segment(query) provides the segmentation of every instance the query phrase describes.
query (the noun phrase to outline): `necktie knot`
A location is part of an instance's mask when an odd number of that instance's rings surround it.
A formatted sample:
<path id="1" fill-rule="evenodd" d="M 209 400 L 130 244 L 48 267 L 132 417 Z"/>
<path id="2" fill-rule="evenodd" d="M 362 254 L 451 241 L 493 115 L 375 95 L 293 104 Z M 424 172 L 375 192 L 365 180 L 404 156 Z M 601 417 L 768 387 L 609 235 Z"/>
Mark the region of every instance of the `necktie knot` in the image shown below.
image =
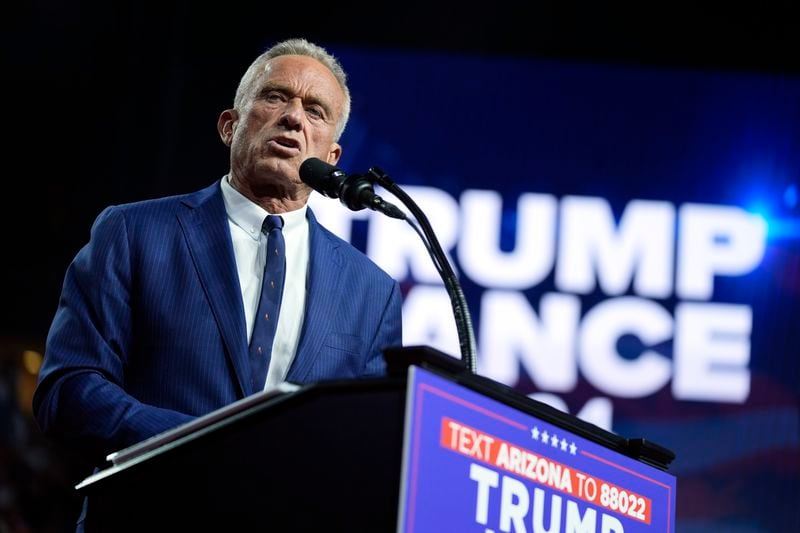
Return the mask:
<path id="1" fill-rule="evenodd" d="M 265 219 L 262 228 L 262 232 L 268 235 L 270 231 L 274 229 L 282 229 L 283 225 L 283 220 L 281 216 L 275 215 L 268 215 Z"/>

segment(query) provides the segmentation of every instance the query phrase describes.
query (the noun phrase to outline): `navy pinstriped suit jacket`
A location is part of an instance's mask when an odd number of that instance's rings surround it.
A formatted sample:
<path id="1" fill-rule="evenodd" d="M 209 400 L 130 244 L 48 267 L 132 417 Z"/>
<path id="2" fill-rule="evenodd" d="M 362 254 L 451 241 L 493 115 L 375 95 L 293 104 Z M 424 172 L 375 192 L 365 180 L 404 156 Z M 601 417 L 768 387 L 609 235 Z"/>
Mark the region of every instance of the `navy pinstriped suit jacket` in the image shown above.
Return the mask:
<path id="1" fill-rule="evenodd" d="M 33 402 L 38 423 L 46 435 L 101 457 L 256 392 L 250 385 L 245 318 L 226 213 L 218 181 L 197 193 L 106 208 L 94 223 L 90 242 L 79 252 L 67 272 L 58 309 L 48 336 L 46 352 Z M 357 249 L 323 228 L 308 209 L 310 228 L 310 257 L 306 313 L 296 356 L 286 380 L 297 383 L 383 374 L 382 348 L 401 344 L 401 299 L 398 284 Z"/>

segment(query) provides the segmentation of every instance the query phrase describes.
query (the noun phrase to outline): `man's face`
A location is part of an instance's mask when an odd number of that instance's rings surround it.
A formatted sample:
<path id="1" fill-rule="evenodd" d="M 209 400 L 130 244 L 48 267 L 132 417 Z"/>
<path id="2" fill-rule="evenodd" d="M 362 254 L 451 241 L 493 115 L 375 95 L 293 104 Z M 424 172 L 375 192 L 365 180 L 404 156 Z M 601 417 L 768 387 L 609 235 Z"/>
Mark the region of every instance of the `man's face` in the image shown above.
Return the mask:
<path id="1" fill-rule="evenodd" d="M 309 189 L 300 180 L 298 170 L 302 162 L 309 157 L 316 157 L 333 164 L 337 162 L 342 150 L 334 140 L 337 125 L 341 116 L 345 95 L 333 74 L 317 60 L 306 56 L 288 55 L 274 58 L 267 63 L 265 69 L 255 80 L 240 108 L 233 114 L 230 124 L 231 168 L 235 175 L 244 180 L 255 190 L 265 187 L 293 188 L 299 186 L 304 190 Z"/>

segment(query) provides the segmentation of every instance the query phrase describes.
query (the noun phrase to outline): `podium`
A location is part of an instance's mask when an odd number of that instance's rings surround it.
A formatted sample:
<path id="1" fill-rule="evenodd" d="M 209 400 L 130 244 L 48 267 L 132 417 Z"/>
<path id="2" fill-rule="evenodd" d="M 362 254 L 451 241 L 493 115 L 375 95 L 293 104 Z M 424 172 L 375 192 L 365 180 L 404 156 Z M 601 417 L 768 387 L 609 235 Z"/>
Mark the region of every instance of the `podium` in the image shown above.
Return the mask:
<path id="1" fill-rule="evenodd" d="M 270 391 L 255 395 L 110 456 L 112 465 L 83 480 L 76 488 L 89 499 L 85 531 L 460 531 L 533 531 L 537 519 L 543 528 L 556 522 L 581 531 L 674 531 L 675 478 L 666 472 L 673 453 L 643 439 L 629 439 L 604 430 L 521 395 L 510 388 L 465 371 L 459 361 L 426 346 L 385 350 L 390 375 L 384 378 L 313 383 L 288 391 Z"/>

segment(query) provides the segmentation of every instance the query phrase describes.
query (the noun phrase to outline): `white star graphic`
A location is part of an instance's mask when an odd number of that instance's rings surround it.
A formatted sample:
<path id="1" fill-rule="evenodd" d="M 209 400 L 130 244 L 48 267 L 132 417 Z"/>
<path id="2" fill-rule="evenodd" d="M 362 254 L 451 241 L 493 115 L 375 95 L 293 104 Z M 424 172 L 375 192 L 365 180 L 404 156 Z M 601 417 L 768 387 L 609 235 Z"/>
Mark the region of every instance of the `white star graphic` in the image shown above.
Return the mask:
<path id="1" fill-rule="evenodd" d="M 568 443 L 566 439 L 562 439 L 560 445 L 561 450 L 566 452 L 567 451 Z"/>
<path id="2" fill-rule="evenodd" d="M 577 447 L 574 442 L 572 442 L 569 447 L 570 453 L 572 455 L 576 455 Z"/>
<path id="3" fill-rule="evenodd" d="M 538 440 L 539 438 L 540 433 L 538 429 L 538 427 L 535 427 L 531 429 L 531 436 L 534 440 Z"/>
<path id="4" fill-rule="evenodd" d="M 554 433 L 551 438 L 550 440 L 552 448 L 553 447 L 558 447 L 559 439 Z"/>
<path id="5" fill-rule="evenodd" d="M 546 430 L 541 433 L 541 441 L 545 443 L 549 440 L 550 437 L 547 431 Z"/>

